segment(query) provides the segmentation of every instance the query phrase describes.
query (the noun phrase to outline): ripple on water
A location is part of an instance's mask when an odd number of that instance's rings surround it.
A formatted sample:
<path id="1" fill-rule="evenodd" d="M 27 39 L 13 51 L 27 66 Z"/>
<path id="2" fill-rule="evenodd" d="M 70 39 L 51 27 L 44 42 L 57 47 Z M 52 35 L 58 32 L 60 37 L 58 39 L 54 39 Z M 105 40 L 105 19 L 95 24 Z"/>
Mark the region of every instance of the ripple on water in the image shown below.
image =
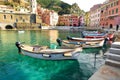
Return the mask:
<path id="1" fill-rule="evenodd" d="M 61 31 L 41 31 L 37 30 L 39 31 L 25 31 L 25 33 L 21 34 L 19 34 L 15 31 L 1 31 L 0 40 L 0 62 L 0 80 L 88 80 L 88 79 L 97 69 L 103 62 L 104 59 L 100 58 L 96 60 L 96 66 L 94 69 L 94 52 L 96 53 L 100 52 L 96 49 L 94 50 L 87 49 L 89 50 L 84 50 L 82 54 L 81 52 L 80 55 L 76 55 L 77 60 L 66 60 L 58 61 L 44 60 L 32 58 L 27 56 L 21 55 L 16 52 L 18 52 L 17 49 L 14 44 L 17 41 L 25 42 L 27 44 L 33 45 L 32 44 L 46 45 L 50 46 L 51 42 L 51 40 L 56 40 L 54 39 L 55 37 L 57 38 L 59 37 L 63 39 L 66 39 L 66 36 L 70 35 L 71 36 L 78 36 L 81 34 L 79 33 L 65 32 L 65 33 Z M 99 55 L 100 54 L 96 55 L 99 56 Z M 7 40 L 6 38 L 7 36 Z"/>

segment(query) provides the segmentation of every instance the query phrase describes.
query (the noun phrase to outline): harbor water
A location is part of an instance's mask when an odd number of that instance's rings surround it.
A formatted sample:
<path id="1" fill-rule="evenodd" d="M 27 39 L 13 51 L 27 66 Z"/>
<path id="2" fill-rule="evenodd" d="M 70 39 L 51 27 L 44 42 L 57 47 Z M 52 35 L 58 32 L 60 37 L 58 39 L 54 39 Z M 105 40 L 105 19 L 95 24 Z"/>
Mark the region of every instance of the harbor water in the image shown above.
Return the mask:
<path id="1" fill-rule="evenodd" d="M 104 62 L 105 61 L 103 56 L 104 52 L 108 49 L 105 47 L 99 48 L 85 49 L 81 52 L 79 56 L 75 56 L 76 58 L 76 60 L 61 60 L 57 61 L 47 60 L 38 59 L 23 55 L 19 54 L 15 45 L 16 40 L 17 41 L 24 42 L 25 44 L 36 45 L 46 45 L 53 49 L 55 48 L 59 48 L 57 45 L 56 40 L 57 38 L 66 39 L 66 36 L 70 35 L 68 36 L 80 37 L 80 32 L 59 31 L 55 30 L 26 30 L 26 31 L 19 32 L 21 31 L 0 31 L 0 80 L 88 80 L 92 75 Z M 55 46 L 52 45 L 54 44 Z"/>

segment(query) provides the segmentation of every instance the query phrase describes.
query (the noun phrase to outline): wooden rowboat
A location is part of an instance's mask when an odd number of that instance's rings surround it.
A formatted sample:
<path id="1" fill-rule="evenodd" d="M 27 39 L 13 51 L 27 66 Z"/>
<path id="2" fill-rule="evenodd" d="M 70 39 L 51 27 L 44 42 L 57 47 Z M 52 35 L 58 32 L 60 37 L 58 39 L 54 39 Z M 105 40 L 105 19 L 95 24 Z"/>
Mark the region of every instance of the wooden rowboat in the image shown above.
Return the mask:
<path id="1" fill-rule="evenodd" d="M 99 33 L 97 30 L 96 32 L 92 31 L 83 31 L 82 34 L 83 37 L 86 38 L 106 38 L 108 34 L 106 33 Z"/>
<path id="2" fill-rule="evenodd" d="M 72 37 L 67 36 L 67 39 L 71 41 L 84 42 L 99 42 L 105 39 L 103 38 L 84 38 Z"/>
<path id="3" fill-rule="evenodd" d="M 106 38 L 110 40 L 112 40 L 114 37 L 114 32 L 105 33 L 105 32 L 100 33 L 98 32 L 87 31 L 83 31 L 82 34 L 83 37 L 86 38 Z"/>
<path id="4" fill-rule="evenodd" d="M 104 39 L 100 40 L 102 41 L 87 41 L 89 40 L 83 41 L 79 41 L 65 40 L 58 41 L 57 40 L 58 44 L 71 47 L 76 47 L 89 48 L 94 48 L 103 47 L 104 43 Z M 62 43 L 59 43 L 60 42 Z"/>
<path id="5" fill-rule="evenodd" d="M 78 53 L 76 52 L 78 52 L 82 51 L 82 48 L 81 47 L 73 49 L 50 49 L 46 46 L 32 46 L 20 44 L 20 42 L 16 42 L 16 45 L 18 49 L 19 53 L 21 53 L 28 56 L 35 58 L 43 59 L 50 60 L 58 60 L 71 59 L 75 59 L 73 55 L 76 54 Z M 81 54 L 79 53 L 77 54 Z"/>

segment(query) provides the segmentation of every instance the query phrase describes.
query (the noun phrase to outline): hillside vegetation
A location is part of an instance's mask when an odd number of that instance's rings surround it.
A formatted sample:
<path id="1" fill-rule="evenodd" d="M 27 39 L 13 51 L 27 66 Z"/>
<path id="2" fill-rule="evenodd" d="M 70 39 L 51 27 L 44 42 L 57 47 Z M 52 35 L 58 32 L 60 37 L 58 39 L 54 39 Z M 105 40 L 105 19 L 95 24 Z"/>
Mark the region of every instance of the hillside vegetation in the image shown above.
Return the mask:
<path id="1" fill-rule="evenodd" d="M 79 15 L 84 15 L 85 12 L 79 8 L 78 4 L 76 3 L 75 3 L 72 5 L 66 3 L 60 0 L 37 0 L 38 4 L 39 4 L 44 8 L 46 8 L 50 10 L 56 10 L 54 11 L 58 12 L 59 15 L 66 14 L 75 14 L 81 16 Z M 20 0 L 12 0 L 12 2 L 11 3 L 6 1 L 1 3 L 0 1 L 1 4 L 10 5 L 11 7 L 16 6 L 22 6 L 20 4 Z M 24 6 L 24 7 L 28 7 L 26 6 L 28 5 Z M 30 0 L 25 0 L 28 1 Z"/>
<path id="2" fill-rule="evenodd" d="M 37 0 L 38 4 L 41 4 L 42 7 L 52 10 L 56 10 L 54 11 L 58 12 L 59 15 L 66 14 L 72 14 L 83 15 L 84 13 L 84 11 L 80 9 L 78 5 L 77 4 L 77 3 L 72 4 L 74 5 L 70 5 L 60 0 Z"/>

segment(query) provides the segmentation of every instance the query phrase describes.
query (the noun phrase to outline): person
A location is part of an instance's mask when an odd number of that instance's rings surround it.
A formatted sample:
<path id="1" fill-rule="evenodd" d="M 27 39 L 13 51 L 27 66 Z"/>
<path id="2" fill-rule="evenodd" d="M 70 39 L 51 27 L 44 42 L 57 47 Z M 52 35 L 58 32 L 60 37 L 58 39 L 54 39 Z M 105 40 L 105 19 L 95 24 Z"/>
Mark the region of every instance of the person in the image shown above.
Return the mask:
<path id="1" fill-rule="evenodd" d="M 119 25 L 116 26 L 116 31 L 118 31 L 119 27 Z"/>

